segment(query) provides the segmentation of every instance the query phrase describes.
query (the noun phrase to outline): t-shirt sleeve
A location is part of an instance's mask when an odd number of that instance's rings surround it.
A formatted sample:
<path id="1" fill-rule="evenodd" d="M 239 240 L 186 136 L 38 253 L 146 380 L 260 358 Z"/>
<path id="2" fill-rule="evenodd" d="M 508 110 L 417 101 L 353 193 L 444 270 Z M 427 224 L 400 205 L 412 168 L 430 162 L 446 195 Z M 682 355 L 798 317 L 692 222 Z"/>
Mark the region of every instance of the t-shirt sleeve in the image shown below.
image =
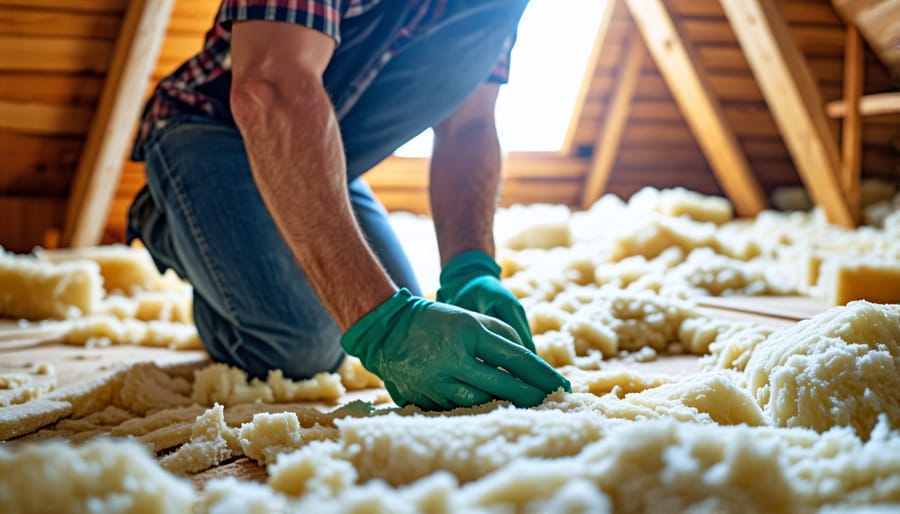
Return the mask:
<path id="1" fill-rule="evenodd" d="M 310 0 L 299 2 L 288 0 L 224 0 L 218 15 L 217 22 L 229 29 L 232 22 L 237 21 L 260 20 L 278 21 L 302 25 L 321 32 L 340 42 L 340 36 L 339 23 L 341 18 L 340 9 L 341 0 Z"/>
<path id="2" fill-rule="evenodd" d="M 516 34 L 514 33 L 507 38 L 504 44 L 503 50 L 489 77 L 488 76 L 487 82 L 501 84 L 505 84 L 509 81 L 511 54 L 516 38 Z"/>

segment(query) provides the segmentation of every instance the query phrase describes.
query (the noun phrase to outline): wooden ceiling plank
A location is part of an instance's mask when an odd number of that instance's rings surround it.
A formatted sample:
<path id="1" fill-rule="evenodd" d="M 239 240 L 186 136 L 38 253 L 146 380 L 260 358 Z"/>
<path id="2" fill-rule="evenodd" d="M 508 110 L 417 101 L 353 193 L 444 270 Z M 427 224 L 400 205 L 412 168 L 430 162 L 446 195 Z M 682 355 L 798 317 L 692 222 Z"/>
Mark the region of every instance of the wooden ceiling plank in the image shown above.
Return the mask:
<path id="1" fill-rule="evenodd" d="M 854 222 L 858 223 L 860 219 L 860 184 L 862 157 L 862 121 L 859 106 L 864 84 L 864 73 L 865 57 L 862 39 L 858 29 L 852 24 L 847 27 L 847 39 L 844 60 L 844 100 L 848 108 L 843 121 L 841 136 L 842 148 L 842 159 L 840 173 L 840 182 Z"/>
<path id="2" fill-rule="evenodd" d="M 15 131 L 31 134 L 60 135 L 75 135 L 84 134 L 90 122 L 92 112 L 90 108 L 75 106 L 49 104 L 34 102 L 20 102 L 0 100 L 0 129 Z"/>
<path id="3" fill-rule="evenodd" d="M 753 174 L 751 168 L 734 132 L 728 122 L 721 106 L 713 94 L 704 71 L 696 65 L 699 61 L 686 41 L 681 38 L 662 0 L 625 0 L 656 63 L 699 144 L 723 190 L 732 202 L 737 213 L 742 216 L 753 216 L 767 207 L 767 201 L 763 191 Z"/>
<path id="4" fill-rule="evenodd" d="M 0 6 L 23 7 L 34 9 L 40 9 L 55 10 L 77 12 L 100 13 L 122 13 L 129 0 L 80 0 L 76 1 L 70 0 L 0 0 Z"/>
<path id="5" fill-rule="evenodd" d="M 36 37 L 0 35 L 0 71 L 49 72 L 86 72 L 103 73 L 107 71 L 110 59 L 114 49 L 114 42 L 106 40 L 60 37 Z"/>
<path id="6" fill-rule="evenodd" d="M 807 63 L 778 8 L 773 0 L 720 0 L 741 45 L 803 181 L 816 203 L 821 206 L 830 222 L 847 227 L 854 226 L 854 220 L 838 179 L 840 160 L 836 142 L 826 120 L 820 93 Z"/>
<path id="7" fill-rule="evenodd" d="M 594 146 L 594 156 L 585 181 L 581 199 L 581 206 L 587 210 L 604 193 L 616 159 L 624 130 L 630 111 L 646 50 L 640 38 L 634 37 L 631 42 L 625 62 L 618 79 L 618 84 L 602 128 Z"/>
<path id="8" fill-rule="evenodd" d="M 57 10 L 53 11 L 7 7 L 0 5 L 0 34 L 11 35 L 62 37 L 78 37 L 114 40 L 120 22 L 120 16 L 114 14 L 78 13 Z"/>
<path id="9" fill-rule="evenodd" d="M 596 37 L 578 93 L 561 150 L 562 154 L 567 156 L 573 154 L 575 150 L 575 135 L 578 131 L 579 126 L 583 123 L 583 115 L 584 109 L 592 90 L 594 79 L 601 55 L 607 45 L 607 38 L 616 5 L 621 0 L 607 0 Z"/>
<path id="10" fill-rule="evenodd" d="M 161 47 L 174 0 L 132 0 L 128 6 L 99 105 L 89 131 L 84 151 L 76 173 L 68 207 L 62 242 L 63 246 L 88 246 L 98 244 L 101 240 L 107 216 L 115 191 L 134 125 L 139 115 L 141 104 Z"/>

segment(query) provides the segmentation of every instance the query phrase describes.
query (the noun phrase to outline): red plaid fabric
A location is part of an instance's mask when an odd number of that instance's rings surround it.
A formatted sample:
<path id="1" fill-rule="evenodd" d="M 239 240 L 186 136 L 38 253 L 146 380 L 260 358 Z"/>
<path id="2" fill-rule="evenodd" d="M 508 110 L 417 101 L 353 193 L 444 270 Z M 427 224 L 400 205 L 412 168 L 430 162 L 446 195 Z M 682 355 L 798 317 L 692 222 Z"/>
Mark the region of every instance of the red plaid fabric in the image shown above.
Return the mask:
<path id="1" fill-rule="evenodd" d="M 161 81 L 147 104 L 132 156 L 136 160 L 143 160 L 141 148 L 153 129 L 174 115 L 187 114 L 203 115 L 217 119 L 230 120 L 228 109 L 219 98 L 205 90 L 206 86 L 230 71 L 230 27 L 233 21 L 266 20 L 300 24 L 319 31 L 341 42 L 340 25 L 343 20 L 360 16 L 382 1 L 374 0 L 223 0 L 214 24 L 206 35 L 202 50 Z M 409 26 L 399 34 L 398 38 L 410 37 L 422 23 L 433 23 L 442 17 L 447 0 L 408 0 L 405 9 L 413 15 Z M 514 40 L 512 36 L 507 42 L 505 50 L 488 80 L 492 82 L 507 83 L 509 74 L 509 56 Z M 374 62 L 371 68 L 360 72 L 360 77 L 368 77 L 363 82 L 370 83 L 389 60 L 389 56 Z"/>

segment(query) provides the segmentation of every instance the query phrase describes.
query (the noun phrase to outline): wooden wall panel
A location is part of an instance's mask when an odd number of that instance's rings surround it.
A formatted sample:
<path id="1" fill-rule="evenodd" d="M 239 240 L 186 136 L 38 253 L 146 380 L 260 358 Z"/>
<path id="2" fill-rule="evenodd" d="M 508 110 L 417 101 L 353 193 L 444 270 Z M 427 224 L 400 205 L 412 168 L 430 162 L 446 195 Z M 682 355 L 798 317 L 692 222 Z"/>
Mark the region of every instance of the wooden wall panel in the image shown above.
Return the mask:
<path id="1" fill-rule="evenodd" d="M 46 239 L 48 231 L 56 231 L 63 223 L 65 212 L 65 202 L 54 196 L 18 196 L 0 195 L 0 211 L 3 221 L 0 225 L 2 232 L 2 246 L 8 250 L 24 252 L 30 251 L 34 246 L 42 244 Z"/>
<path id="2" fill-rule="evenodd" d="M 0 246 L 17 251 L 27 251 L 44 241 L 45 232 L 61 228 L 72 177 L 82 151 L 84 134 L 92 118 L 124 9 L 126 0 L 0 0 L 0 221 Z"/>

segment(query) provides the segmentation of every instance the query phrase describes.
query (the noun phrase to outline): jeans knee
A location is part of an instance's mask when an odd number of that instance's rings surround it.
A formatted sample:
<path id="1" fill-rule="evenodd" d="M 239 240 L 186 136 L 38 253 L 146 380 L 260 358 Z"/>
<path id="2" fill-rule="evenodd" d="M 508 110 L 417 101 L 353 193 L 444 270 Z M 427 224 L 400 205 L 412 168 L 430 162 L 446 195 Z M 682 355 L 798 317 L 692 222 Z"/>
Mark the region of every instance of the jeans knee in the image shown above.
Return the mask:
<path id="1" fill-rule="evenodd" d="M 285 377 L 296 380 L 307 379 L 320 372 L 335 372 L 345 355 L 340 345 L 340 330 L 334 322 L 303 326 L 287 326 L 283 320 L 256 319 L 233 322 L 223 318 L 202 301 L 195 298 L 195 321 L 202 342 L 213 360 L 235 366 L 247 372 L 249 377 L 265 380 L 270 370 L 280 369 Z"/>

